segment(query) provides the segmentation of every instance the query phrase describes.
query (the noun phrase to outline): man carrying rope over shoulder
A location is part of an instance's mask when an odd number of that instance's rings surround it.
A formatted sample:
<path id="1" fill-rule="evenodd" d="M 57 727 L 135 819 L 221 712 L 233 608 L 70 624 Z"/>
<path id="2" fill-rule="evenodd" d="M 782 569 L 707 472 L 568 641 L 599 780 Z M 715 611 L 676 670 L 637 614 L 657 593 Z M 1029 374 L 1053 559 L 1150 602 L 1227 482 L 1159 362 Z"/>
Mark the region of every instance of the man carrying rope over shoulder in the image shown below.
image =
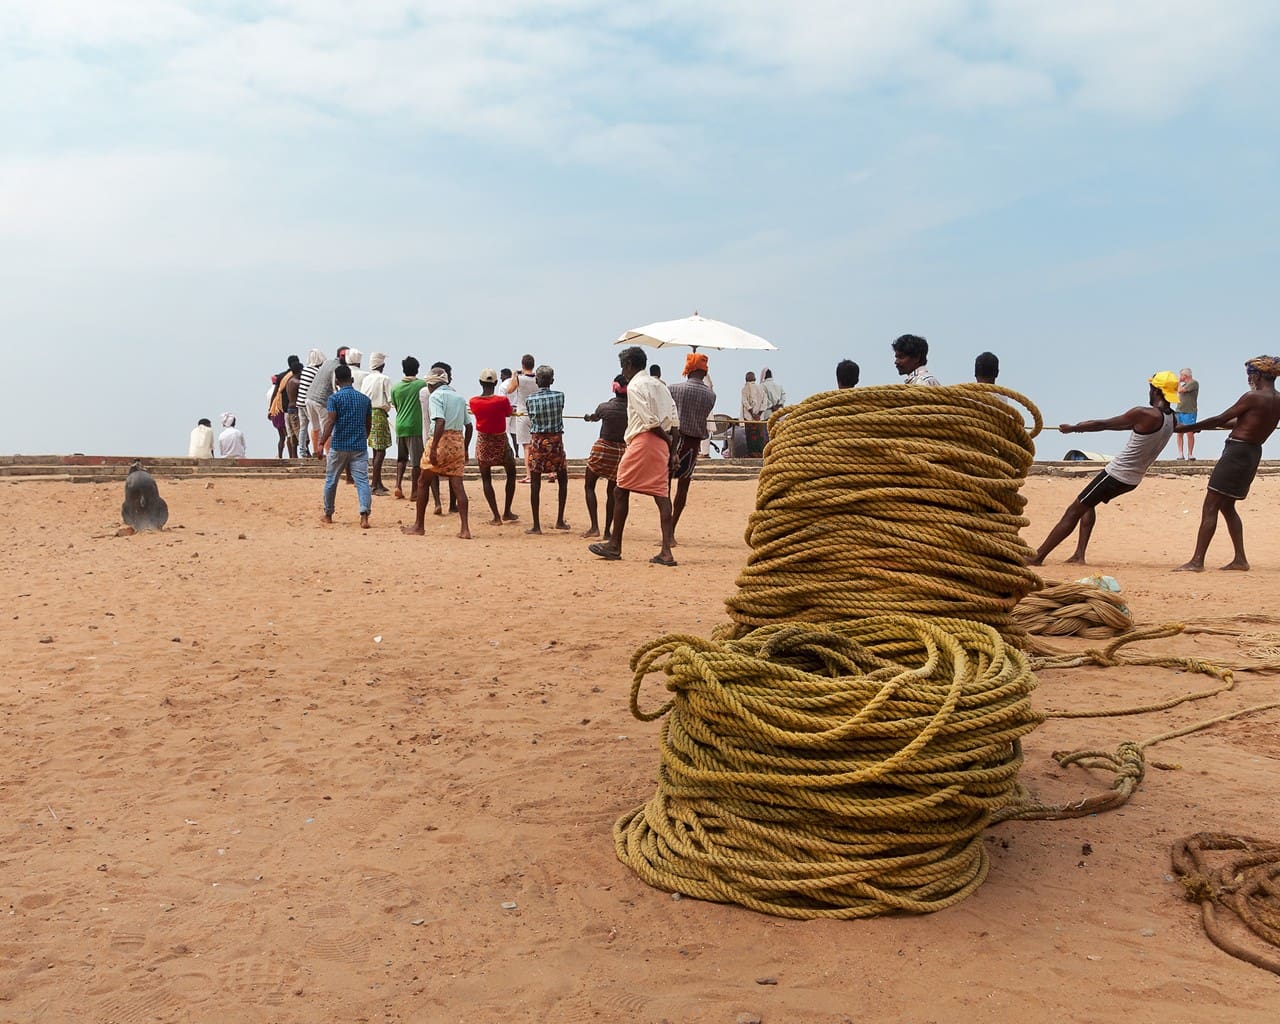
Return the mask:
<path id="1" fill-rule="evenodd" d="M 1275 378 L 1280 372 L 1280 357 L 1260 356 L 1246 361 L 1247 378 L 1250 390 L 1241 396 L 1231 408 L 1216 417 L 1176 427 L 1179 433 L 1191 433 L 1228 425 L 1232 428 L 1209 480 L 1194 552 L 1192 559 L 1174 571 L 1203 571 L 1205 555 L 1216 530 L 1218 513 L 1225 520 L 1234 549 L 1234 559 L 1222 568 L 1226 570 L 1247 571 L 1251 568 L 1244 551 L 1242 522 L 1235 508 L 1236 501 L 1245 499 L 1255 476 L 1262 453 L 1262 446 L 1280 423 L 1280 396 L 1275 387 Z"/>
<path id="2" fill-rule="evenodd" d="M 1130 429 L 1131 433 L 1123 450 L 1102 469 L 1069 506 L 1028 564 L 1038 566 L 1079 525 L 1077 548 L 1066 564 L 1085 564 L 1085 554 L 1096 519 L 1096 506 L 1135 489 L 1166 445 L 1174 430 L 1175 422 L 1171 402 L 1176 393 L 1177 377 L 1163 370 L 1149 379 L 1149 405 L 1132 408 L 1123 414 L 1109 419 L 1084 421 L 1076 424 L 1063 424 L 1058 428 L 1064 433 Z"/>

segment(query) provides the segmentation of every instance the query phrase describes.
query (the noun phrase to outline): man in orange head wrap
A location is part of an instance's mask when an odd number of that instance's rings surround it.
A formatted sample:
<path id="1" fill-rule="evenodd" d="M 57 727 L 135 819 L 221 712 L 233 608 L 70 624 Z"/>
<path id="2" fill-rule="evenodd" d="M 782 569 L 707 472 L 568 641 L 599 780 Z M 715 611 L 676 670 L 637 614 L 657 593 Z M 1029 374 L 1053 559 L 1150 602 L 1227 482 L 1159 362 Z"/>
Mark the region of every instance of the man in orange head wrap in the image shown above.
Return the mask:
<path id="1" fill-rule="evenodd" d="M 670 392 L 678 410 L 680 435 L 677 450 L 677 463 L 673 475 L 677 482 L 672 511 L 672 545 L 677 526 L 686 503 L 690 485 L 703 443 L 709 436 L 707 423 L 715 404 L 715 393 L 706 379 L 710 367 L 706 354 L 692 352 L 686 358 L 683 380 L 670 386 Z"/>

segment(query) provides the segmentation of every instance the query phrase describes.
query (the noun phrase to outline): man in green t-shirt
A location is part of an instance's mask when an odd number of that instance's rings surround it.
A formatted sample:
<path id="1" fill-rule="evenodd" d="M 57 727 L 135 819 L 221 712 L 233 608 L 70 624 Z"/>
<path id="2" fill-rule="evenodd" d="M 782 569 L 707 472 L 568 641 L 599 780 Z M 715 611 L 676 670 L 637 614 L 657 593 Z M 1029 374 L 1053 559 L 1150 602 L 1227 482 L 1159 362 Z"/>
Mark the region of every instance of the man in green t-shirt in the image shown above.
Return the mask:
<path id="1" fill-rule="evenodd" d="M 410 501 L 415 501 L 417 496 L 417 485 L 423 452 L 421 392 L 426 383 L 417 377 L 420 365 L 416 357 L 408 356 L 402 360 L 403 378 L 391 387 L 390 402 L 395 411 L 395 432 L 398 440 L 396 481 L 394 497 L 402 500 L 405 496 L 402 488 L 403 478 L 407 464 L 412 460 Z"/>

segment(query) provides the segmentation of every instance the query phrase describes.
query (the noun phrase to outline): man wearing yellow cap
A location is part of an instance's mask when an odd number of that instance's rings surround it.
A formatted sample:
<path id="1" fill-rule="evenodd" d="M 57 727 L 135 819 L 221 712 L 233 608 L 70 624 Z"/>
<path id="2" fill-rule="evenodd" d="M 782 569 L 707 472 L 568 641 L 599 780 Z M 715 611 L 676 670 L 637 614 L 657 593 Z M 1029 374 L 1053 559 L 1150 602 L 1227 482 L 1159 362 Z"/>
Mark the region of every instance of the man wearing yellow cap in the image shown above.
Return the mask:
<path id="1" fill-rule="evenodd" d="M 1194 433 L 1200 430 L 1231 425 L 1230 435 L 1209 479 L 1195 550 L 1191 559 L 1175 571 L 1203 571 L 1206 552 L 1215 532 L 1219 512 L 1226 523 L 1234 550 L 1234 559 L 1222 568 L 1226 570 L 1246 571 L 1250 569 L 1243 545 L 1243 525 L 1234 504 L 1245 498 L 1255 477 L 1262 453 L 1262 447 L 1280 423 L 1280 395 L 1275 388 L 1275 379 L 1280 373 L 1280 357 L 1262 355 L 1249 360 L 1245 364 L 1249 389 L 1232 407 L 1223 413 L 1195 423 L 1176 427 L 1180 433 Z"/>
<path id="2" fill-rule="evenodd" d="M 1082 491 L 1067 509 L 1030 561 L 1029 565 L 1042 565 L 1045 558 L 1079 525 L 1078 543 L 1074 554 L 1065 561 L 1069 564 L 1084 564 L 1086 550 L 1096 518 L 1096 506 L 1135 489 L 1174 433 L 1175 423 L 1171 402 L 1176 399 L 1177 376 L 1167 371 L 1163 371 L 1149 378 L 1149 405 L 1133 407 L 1122 415 L 1103 420 L 1091 420 L 1073 424 L 1063 424 L 1058 428 L 1062 433 L 1089 432 L 1127 429 L 1131 431 L 1125 446 Z"/>

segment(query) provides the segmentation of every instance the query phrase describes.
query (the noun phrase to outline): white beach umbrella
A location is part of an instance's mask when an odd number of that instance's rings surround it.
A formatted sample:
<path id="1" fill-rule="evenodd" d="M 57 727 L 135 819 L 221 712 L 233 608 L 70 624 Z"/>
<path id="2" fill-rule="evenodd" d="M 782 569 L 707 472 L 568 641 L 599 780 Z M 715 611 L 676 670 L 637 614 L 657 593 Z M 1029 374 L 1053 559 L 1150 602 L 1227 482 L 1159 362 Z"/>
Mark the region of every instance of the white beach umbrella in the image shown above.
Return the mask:
<path id="1" fill-rule="evenodd" d="M 704 317 L 696 313 L 683 319 L 654 323 L 625 332 L 614 344 L 635 344 L 658 349 L 669 347 L 686 347 L 692 349 L 776 351 L 776 347 L 764 339 L 732 325 Z"/>

